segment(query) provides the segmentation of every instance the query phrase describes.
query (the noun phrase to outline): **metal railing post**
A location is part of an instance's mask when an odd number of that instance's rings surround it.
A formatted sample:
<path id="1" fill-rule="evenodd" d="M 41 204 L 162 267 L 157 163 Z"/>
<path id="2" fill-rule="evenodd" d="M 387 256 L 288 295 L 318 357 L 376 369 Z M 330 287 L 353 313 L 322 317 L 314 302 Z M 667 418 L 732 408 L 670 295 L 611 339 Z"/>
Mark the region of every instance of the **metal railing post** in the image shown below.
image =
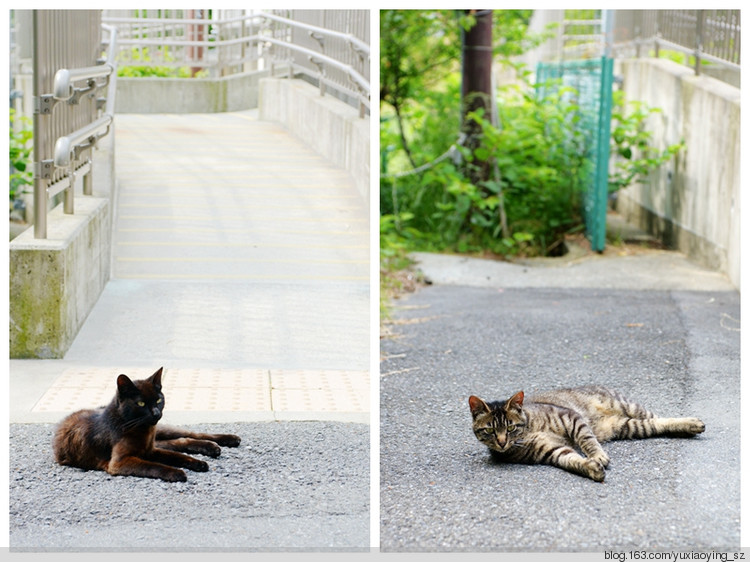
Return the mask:
<path id="1" fill-rule="evenodd" d="M 696 75 L 700 74 L 701 55 L 703 48 L 703 32 L 705 16 L 705 10 L 697 10 L 696 32 L 695 61 L 694 71 Z"/>
<path id="2" fill-rule="evenodd" d="M 64 203 L 63 210 L 65 214 L 74 214 L 74 207 L 75 185 L 75 171 L 72 164 L 68 175 L 69 181 L 69 185 L 64 191 Z"/>
<path id="3" fill-rule="evenodd" d="M 83 175 L 83 194 L 87 196 L 93 195 L 93 175 L 91 171 L 89 171 Z M 90 156 L 87 160 L 88 163 L 91 167 L 92 163 Z"/>
<path id="4" fill-rule="evenodd" d="M 41 73 L 41 65 L 38 46 L 39 32 L 38 12 L 34 10 L 32 16 L 32 32 L 33 86 L 33 98 L 36 105 L 33 118 L 33 142 L 35 159 L 41 154 L 43 128 L 41 122 L 43 115 L 39 107 L 41 94 L 39 80 Z M 46 238 L 47 232 L 47 182 L 42 176 L 42 167 L 39 161 L 35 160 L 35 168 L 33 172 L 34 194 L 34 237 L 38 239 Z"/>
<path id="5" fill-rule="evenodd" d="M 107 62 L 93 61 L 88 57 L 101 50 L 100 20 L 92 11 L 71 12 L 61 11 L 42 12 L 34 10 L 31 18 L 32 34 L 33 95 L 34 103 L 33 136 L 34 238 L 47 239 L 49 201 L 62 193 L 63 210 L 64 214 L 73 214 L 75 209 L 75 176 L 82 176 L 84 195 L 93 195 L 91 150 L 99 139 L 110 130 L 114 105 L 114 45 L 116 33 L 110 28 L 110 45 Z M 109 87 L 107 99 L 96 98 L 98 89 Z M 77 21 L 97 26 L 81 30 L 76 28 Z M 77 42 L 76 33 L 81 33 L 86 38 L 82 45 Z M 95 118 L 105 104 L 107 110 L 101 118 Z M 75 126 L 80 127 L 72 133 L 64 134 Z M 87 66 L 93 62 L 100 63 L 95 66 Z M 77 88 L 76 83 L 86 85 Z M 102 77 L 107 81 L 98 82 Z"/>

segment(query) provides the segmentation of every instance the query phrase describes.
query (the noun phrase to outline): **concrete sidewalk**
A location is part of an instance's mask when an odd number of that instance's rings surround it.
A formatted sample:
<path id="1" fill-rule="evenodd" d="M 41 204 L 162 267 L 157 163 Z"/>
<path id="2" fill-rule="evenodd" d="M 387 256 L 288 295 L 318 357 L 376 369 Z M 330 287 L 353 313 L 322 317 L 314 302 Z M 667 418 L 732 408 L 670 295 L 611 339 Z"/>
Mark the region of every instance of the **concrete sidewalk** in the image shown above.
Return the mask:
<path id="1" fill-rule="evenodd" d="M 333 166 L 278 125 L 257 120 L 255 111 L 202 115 L 117 115 L 115 127 L 118 188 L 114 203 L 113 276 L 63 360 L 14 360 L 10 362 L 11 422 L 48 422 L 60 420 L 66 412 L 107 402 L 114 395 L 116 375 L 123 372 L 138 378 L 164 366 L 167 395 L 166 422 L 249 421 L 290 419 L 369 422 L 369 238 L 368 209 L 349 174 Z"/>

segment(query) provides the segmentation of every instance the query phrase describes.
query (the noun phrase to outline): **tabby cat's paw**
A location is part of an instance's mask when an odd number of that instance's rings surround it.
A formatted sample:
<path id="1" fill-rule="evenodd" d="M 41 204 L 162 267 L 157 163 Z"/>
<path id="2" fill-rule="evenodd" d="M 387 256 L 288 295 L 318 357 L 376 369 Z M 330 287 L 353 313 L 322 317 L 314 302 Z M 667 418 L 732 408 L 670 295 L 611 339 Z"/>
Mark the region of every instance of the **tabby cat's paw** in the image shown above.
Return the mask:
<path id="1" fill-rule="evenodd" d="M 584 465 L 588 477 L 597 482 L 603 482 L 605 477 L 605 473 L 604 468 L 600 463 L 591 459 L 587 459 L 584 461 Z"/>
<path id="2" fill-rule="evenodd" d="M 610 462 L 610 457 L 603 451 L 594 454 L 587 458 L 598 463 L 605 469 L 609 466 Z"/>
<path id="3" fill-rule="evenodd" d="M 683 430 L 690 435 L 696 435 L 705 431 L 705 425 L 700 419 L 696 418 L 685 418 L 684 423 Z"/>

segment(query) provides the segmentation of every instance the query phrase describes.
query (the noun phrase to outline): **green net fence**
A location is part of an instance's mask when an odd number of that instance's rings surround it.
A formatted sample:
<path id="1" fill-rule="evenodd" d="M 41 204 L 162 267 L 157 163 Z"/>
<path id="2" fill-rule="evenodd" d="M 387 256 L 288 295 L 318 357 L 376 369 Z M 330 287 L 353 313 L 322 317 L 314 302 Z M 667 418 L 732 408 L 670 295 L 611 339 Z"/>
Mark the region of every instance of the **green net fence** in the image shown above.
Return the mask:
<path id="1" fill-rule="evenodd" d="M 577 98 L 576 102 L 579 107 L 579 118 L 573 126 L 583 134 L 584 148 L 589 165 L 585 180 L 584 213 L 587 236 L 594 251 L 603 251 L 605 247 L 609 157 L 610 127 L 612 104 L 613 58 L 605 57 L 576 61 L 565 61 L 558 63 L 540 63 L 537 68 L 537 80 L 540 95 L 545 96 L 550 92 L 550 88 L 572 88 Z"/>

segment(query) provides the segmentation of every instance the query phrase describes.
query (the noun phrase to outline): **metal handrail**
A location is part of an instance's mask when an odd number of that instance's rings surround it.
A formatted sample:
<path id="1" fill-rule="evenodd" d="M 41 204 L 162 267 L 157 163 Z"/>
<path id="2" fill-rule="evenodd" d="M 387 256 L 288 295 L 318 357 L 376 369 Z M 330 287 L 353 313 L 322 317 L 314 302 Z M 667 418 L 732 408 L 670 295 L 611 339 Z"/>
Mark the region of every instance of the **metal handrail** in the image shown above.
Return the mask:
<path id="1" fill-rule="evenodd" d="M 311 59 L 315 59 L 348 73 L 350 79 L 364 90 L 369 93 L 369 82 L 360 74 L 353 69 L 351 65 L 347 65 L 323 54 L 312 50 L 269 37 L 264 37 L 263 40 L 269 43 L 285 47 L 300 53 L 308 55 Z"/>
<path id="2" fill-rule="evenodd" d="M 51 184 L 41 191 L 35 189 L 34 198 L 34 237 L 38 238 L 47 238 L 47 220 L 48 200 L 64 191 L 64 214 L 74 214 L 74 192 L 76 175 L 83 175 L 83 195 L 92 195 L 92 168 L 90 158 L 78 163 L 80 153 L 87 149 L 94 147 L 99 139 L 108 133 L 113 121 L 115 97 L 117 29 L 112 26 L 102 24 L 102 28 L 109 32 L 107 59 L 103 64 L 75 69 L 60 69 L 54 74 L 53 93 L 40 95 L 49 102 L 45 105 L 44 113 L 49 114 L 53 104 L 60 102 L 77 103 L 79 96 L 106 87 L 108 88 L 105 108 L 103 114 L 95 121 L 67 135 L 57 138 L 52 159 L 39 162 L 35 171 L 36 181 L 48 180 L 53 177 L 55 168 L 66 168 L 68 171 L 66 176 Z M 76 89 L 73 83 L 87 81 L 87 87 Z M 106 82 L 98 83 L 96 78 L 106 78 Z"/>
<path id="3" fill-rule="evenodd" d="M 664 47 L 695 57 L 694 71 L 697 75 L 703 71 L 699 63 L 704 60 L 729 70 L 740 71 L 740 39 L 739 10 L 635 10 L 622 15 L 615 10 L 615 18 L 623 18 L 622 23 L 618 20 L 615 26 L 618 31 L 613 47 L 618 52 L 630 52 L 634 48 L 636 56 L 640 56 L 642 46 L 653 46 L 656 54 Z M 687 18 L 687 22 L 679 27 L 681 33 L 675 35 L 676 21 L 683 21 Z M 718 43 L 726 48 L 716 50 L 712 45 Z"/>
<path id="4" fill-rule="evenodd" d="M 150 47 L 184 47 L 222 49 L 245 44 L 274 45 L 306 56 L 308 60 L 318 67 L 317 71 L 288 60 L 290 71 L 300 72 L 318 80 L 321 87 L 321 95 L 325 93 L 326 86 L 342 92 L 357 99 L 360 107 L 360 116 L 365 116 L 365 109 L 370 109 L 370 81 L 352 65 L 321 52 L 310 49 L 285 40 L 257 32 L 240 37 L 226 38 L 212 37 L 211 39 L 177 38 L 173 37 L 153 38 L 120 39 L 119 46 Z M 264 20 L 276 22 L 308 32 L 313 36 L 328 37 L 344 41 L 360 58 L 363 63 L 370 57 L 370 48 L 368 44 L 353 35 L 294 20 L 267 12 L 258 12 L 237 17 L 215 20 L 191 18 L 150 18 L 106 17 L 102 19 L 112 25 L 138 24 L 142 28 L 151 24 L 162 26 L 170 26 L 197 25 L 222 27 L 240 23 Z M 157 61 L 140 61 L 136 64 L 147 66 L 182 66 L 186 64 L 196 68 L 210 68 L 216 65 L 215 61 L 193 60 L 175 60 L 169 61 L 159 60 Z M 349 86 L 333 80 L 324 72 L 323 67 L 334 68 L 354 86 Z M 230 60 L 220 60 L 221 65 L 230 66 L 252 59 L 244 56 Z M 271 68 L 275 65 L 272 59 Z M 288 61 L 282 61 L 282 65 Z"/>
<path id="5" fill-rule="evenodd" d="M 696 56 L 699 60 L 702 59 L 737 71 L 741 70 L 741 65 L 725 59 L 711 55 L 696 48 L 687 47 L 665 39 L 657 35 L 647 40 L 640 40 L 643 42 L 652 42 L 660 47 L 664 46 L 672 50 L 678 51 L 686 54 Z M 697 69 L 696 70 L 696 74 L 698 74 Z"/>
<path id="6" fill-rule="evenodd" d="M 97 140 L 109 132 L 109 128 L 113 120 L 113 116 L 105 113 L 102 117 L 88 125 L 77 130 L 69 135 L 58 138 L 55 144 L 54 153 L 54 165 L 57 167 L 69 167 L 72 161 L 76 159 L 77 153 L 90 147 L 94 146 Z"/>
<path id="7" fill-rule="evenodd" d="M 116 59 L 117 55 L 118 31 L 116 27 L 102 23 L 102 28 L 109 33 L 109 38 L 107 42 L 107 57 L 106 64 L 111 66 L 114 69 L 117 65 Z M 117 72 L 113 71 L 109 78 L 107 96 L 105 108 L 105 113 L 109 115 L 114 115 L 115 111 L 116 87 Z"/>
<path id="8" fill-rule="evenodd" d="M 72 83 L 85 80 L 90 81 L 103 77 L 107 78 L 114 72 L 114 66 L 108 63 L 107 64 L 71 70 L 67 69 L 61 69 L 57 71 L 54 77 L 53 96 L 56 100 L 63 101 L 68 100 L 74 96 L 75 89 Z M 84 91 L 90 90 L 90 87 Z"/>
<path id="9" fill-rule="evenodd" d="M 207 19 L 185 18 L 161 18 L 150 20 L 162 24 L 179 24 L 206 25 L 227 24 L 259 19 L 267 19 L 287 24 L 291 26 L 344 40 L 356 45 L 357 49 L 363 51 L 369 56 L 370 52 L 370 46 L 353 35 L 335 31 L 293 20 L 265 12 L 258 13 L 216 21 Z M 127 24 L 142 24 L 150 19 L 146 18 L 106 17 L 102 20 L 112 24 L 122 23 Z M 218 39 L 209 41 L 178 41 L 171 44 L 178 44 L 200 46 L 218 46 L 234 40 L 222 40 Z M 131 44 L 136 43 L 147 44 L 148 40 L 139 41 L 133 40 L 122 40 L 121 44 Z M 168 41 L 162 42 L 158 41 L 154 44 L 170 44 Z"/>
<path id="10" fill-rule="evenodd" d="M 320 33 L 326 36 L 335 37 L 346 41 L 352 44 L 356 45 L 357 49 L 366 53 L 369 57 L 370 51 L 370 46 L 351 34 L 348 34 L 300 22 L 265 12 L 260 12 L 256 16 L 286 24 L 317 33 Z"/>

